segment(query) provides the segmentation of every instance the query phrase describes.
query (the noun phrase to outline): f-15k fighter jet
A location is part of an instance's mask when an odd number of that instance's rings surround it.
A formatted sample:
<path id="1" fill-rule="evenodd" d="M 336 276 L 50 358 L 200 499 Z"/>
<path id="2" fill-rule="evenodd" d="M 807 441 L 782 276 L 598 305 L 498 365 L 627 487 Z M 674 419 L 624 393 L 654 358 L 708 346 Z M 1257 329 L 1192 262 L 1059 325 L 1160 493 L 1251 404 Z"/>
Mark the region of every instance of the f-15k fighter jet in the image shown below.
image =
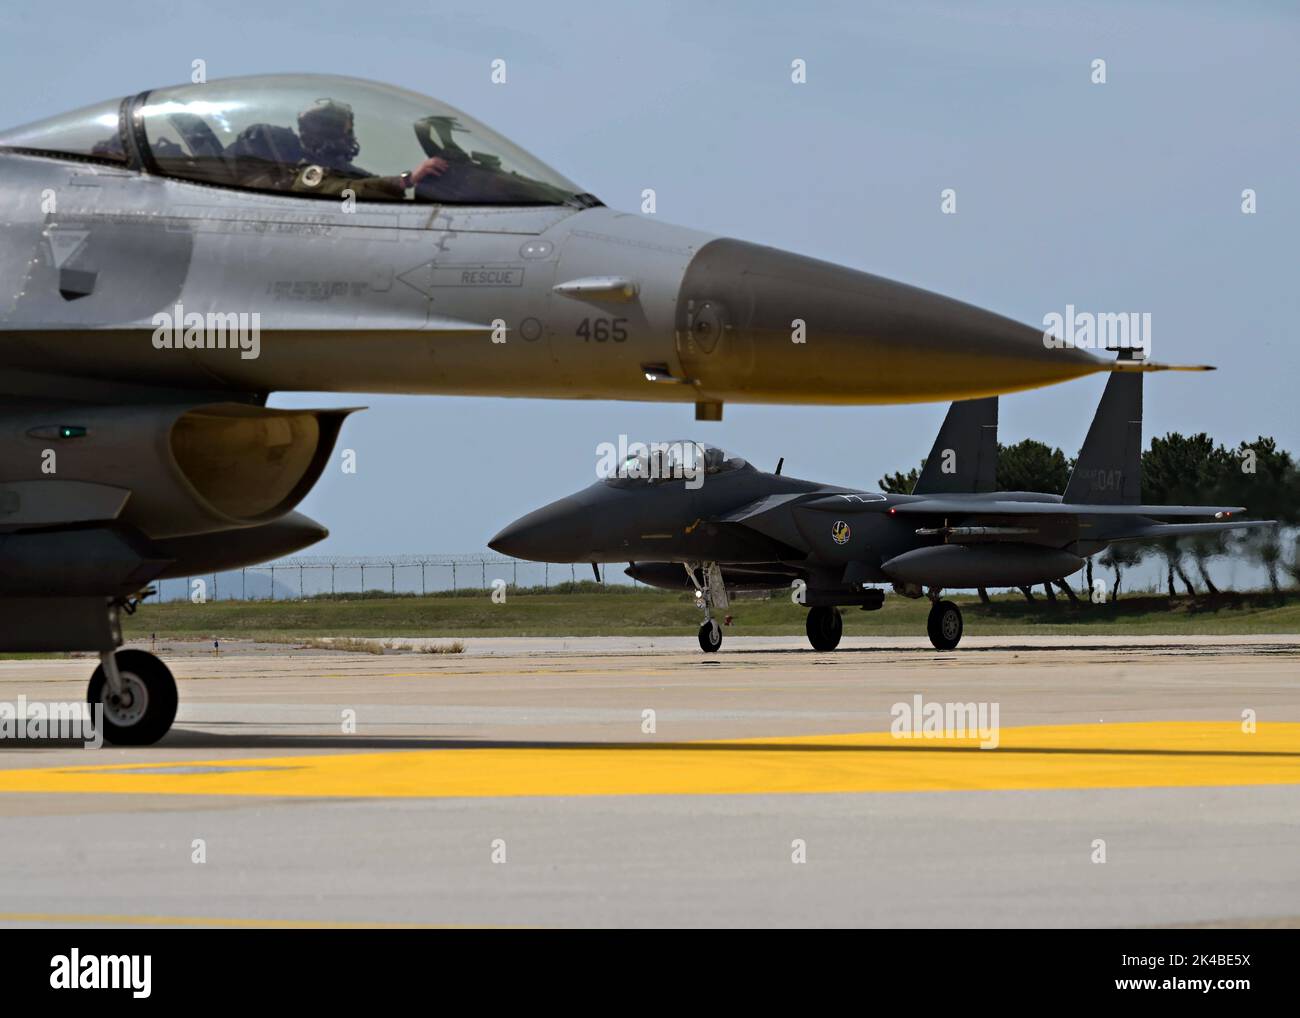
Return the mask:
<path id="1" fill-rule="evenodd" d="M 325 528 L 292 512 L 321 474 L 347 410 L 270 410 L 267 396 L 276 391 L 415 393 L 675 401 L 695 404 L 698 418 L 718 419 L 725 402 L 846 404 L 939 400 L 1016 391 L 1110 368 L 1085 350 L 1049 348 L 1040 329 L 887 279 L 778 250 L 621 213 L 472 118 L 432 98 L 371 82 L 332 76 L 289 75 L 230 79 L 139 92 L 0 133 L 0 651 L 97 651 L 101 659 L 89 696 L 105 705 L 107 738 L 118 743 L 151 743 L 169 729 L 178 701 L 171 675 L 159 660 L 138 650 L 120 654 L 119 611 L 132 608 L 152 581 L 237 567 L 290 553 L 325 536 Z"/>
<path id="2" fill-rule="evenodd" d="M 807 607 L 807 635 L 815 650 L 833 651 L 841 639 L 842 620 L 836 606 L 882 607 L 885 584 L 906 597 L 930 596 L 928 635 L 935 649 L 954 650 L 964 632 L 961 608 L 940 596 L 944 589 L 1030 585 L 1064 579 L 1112 542 L 1146 540 L 1276 524 L 1270 521 L 1231 521 L 1244 507 L 1143 505 L 1140 498 L 1142 375 L 1111 375 L 1064 495 L 996 491 L 997 397 L 953 403 L 911 495 L 886 495 L 806 481 L 758 470 L 744 460 L 698 442 L 663 443 L 637 450 L 611 476 L 511 523 L 491 540 L 490 548 L 519 558 L 552 562 L 630 562 L 626 574 L 653 586 L 694 589 L 704 614 L 698 641 L 705 652 L 717 651 L 723 639 L 715 614 L 729 608 L 728 590 L 798 589 Z M 1217 522 L 1182 522 L 1205 516 Z"/>

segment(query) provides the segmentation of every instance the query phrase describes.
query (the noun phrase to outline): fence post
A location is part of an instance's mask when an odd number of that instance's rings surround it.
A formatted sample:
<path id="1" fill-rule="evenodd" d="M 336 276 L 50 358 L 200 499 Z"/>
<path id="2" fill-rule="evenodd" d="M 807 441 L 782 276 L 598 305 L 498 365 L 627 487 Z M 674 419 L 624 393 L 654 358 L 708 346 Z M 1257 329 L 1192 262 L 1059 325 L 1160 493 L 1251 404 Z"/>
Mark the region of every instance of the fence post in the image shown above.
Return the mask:
<path id="1" fill-rule="evenodd" d="M 395 595 L 395 563 L 390 561 L 390 584 L 391 592 Z"/>
<path id="2" fill-rule="evenodd" d="M 426 581 L 426 573 L 427 563 L 423 562 L 420 563 L 421 571 L 421 591 L 422 597 L 427 596 Z"/>
<path id="3" fill-rule="evenodd" d="M 456 563 L 453 559 L 452 564 L 453 591 L 454 595 L 457 591 L 457 584 Z"/>
<path id="4" fill-rule="evenodd" d="M 544 566 L 544 589 L 549 589 L 549 565 L 547 562 Z"/>
<path id="5" fill-rule="evenodd" d="M 270 599 L 274 601 L 274 587 L 275 565 L 272 563 L 270 570 Z"/>
<path id="6" fill-rule="evenodd" d="M 246 587 L 246 568 L 241 569 L 241 600 L 245 601 L 247 600 Z"/>

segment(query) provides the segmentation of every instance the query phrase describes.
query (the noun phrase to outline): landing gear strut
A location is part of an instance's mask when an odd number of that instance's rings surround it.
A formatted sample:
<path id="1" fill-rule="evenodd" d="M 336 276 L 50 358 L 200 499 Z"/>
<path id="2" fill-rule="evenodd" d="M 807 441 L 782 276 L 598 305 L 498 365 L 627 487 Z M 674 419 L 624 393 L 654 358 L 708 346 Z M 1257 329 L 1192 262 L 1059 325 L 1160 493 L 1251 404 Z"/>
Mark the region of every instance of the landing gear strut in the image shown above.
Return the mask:
<path id="1" fill-rule="evenodd" d="M 714 609 L 725 611 L 730 605 L 720 567 L 714 562 L 701 564 L 698 568 L 692 563 L 684 563 L 687 573 L 696 589 L 697 606 L 704 612 L 704 620 L 699 630 L 698 637 L 701 649 L 707 653 L 717 652 L 722 642 L 721 627 L 713 616 Z"/>
<path id="2" fill-rule="evenodd" d="M 954 650 L 960 641 L 963 631 L 963 620 L 961 611 L 953 602 L 939 599 L 939 592 L 936 588 L 929 593 L 932 604 L 927 623 L 928 636 L 933 646 L 939 650 Z"/>
<path id="3" fill-rule="evenodd" d="M 806 632 L 811 645 L 816 651 L 834 651 L 839 644 L 842 634 L 842 618 L 836 608 L 829 606 L 817 606 L 809 609 L 806 624 Z"/>
<path id="4" fill-rule="evenodd" d="M 177 712 L 178 696 L 175 680 L 166 665 L 152 654 L 138 650 L 101 651 L 101 664 L 92 675 L 87 692 L 87 701 L 92 706 L 103 705 L 103 733 L 105 741 L 118 745 L 150 745 L 162 738 L 170 728 Z"/>

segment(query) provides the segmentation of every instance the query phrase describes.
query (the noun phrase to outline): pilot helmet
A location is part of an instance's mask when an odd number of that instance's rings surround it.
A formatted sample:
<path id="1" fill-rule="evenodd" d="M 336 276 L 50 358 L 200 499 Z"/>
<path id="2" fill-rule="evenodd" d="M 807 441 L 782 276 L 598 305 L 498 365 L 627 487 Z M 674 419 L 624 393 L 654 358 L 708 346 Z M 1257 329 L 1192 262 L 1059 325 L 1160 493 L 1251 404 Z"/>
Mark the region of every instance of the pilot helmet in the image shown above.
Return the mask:
<path id="1" fill-rule="evenodd" d="M 351 105 L 323 97 L 301 112 L 298 118 L 299 135 L 303 149 L 311 158 L 338 157 L 349 160 L 358 154 L 360 148 L 353 131 L 354 118 Z"/>

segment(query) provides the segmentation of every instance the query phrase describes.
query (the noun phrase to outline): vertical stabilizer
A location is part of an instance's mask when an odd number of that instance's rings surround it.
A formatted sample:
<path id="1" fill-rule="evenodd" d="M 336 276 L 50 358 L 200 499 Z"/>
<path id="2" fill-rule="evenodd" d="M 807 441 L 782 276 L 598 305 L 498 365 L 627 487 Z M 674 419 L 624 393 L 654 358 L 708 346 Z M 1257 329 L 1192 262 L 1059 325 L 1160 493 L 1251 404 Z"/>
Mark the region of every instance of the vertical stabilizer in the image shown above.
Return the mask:
<path id="1" fill-rule="evenodd" d="M 989 492 L 996 490 L 998 434 L 998 396 L 952 403 L 912 493 L 929 494 Z"/>
<path id="2" fill-rule="evenodd" d="M 1064 502 L 1088 504 L 1139 504 L 1141 492 L 1140 466 L 1142 446 L 1142 374 L 1137 372 L 1114 372 L 1110 376 L 1063 496 Z"/>

